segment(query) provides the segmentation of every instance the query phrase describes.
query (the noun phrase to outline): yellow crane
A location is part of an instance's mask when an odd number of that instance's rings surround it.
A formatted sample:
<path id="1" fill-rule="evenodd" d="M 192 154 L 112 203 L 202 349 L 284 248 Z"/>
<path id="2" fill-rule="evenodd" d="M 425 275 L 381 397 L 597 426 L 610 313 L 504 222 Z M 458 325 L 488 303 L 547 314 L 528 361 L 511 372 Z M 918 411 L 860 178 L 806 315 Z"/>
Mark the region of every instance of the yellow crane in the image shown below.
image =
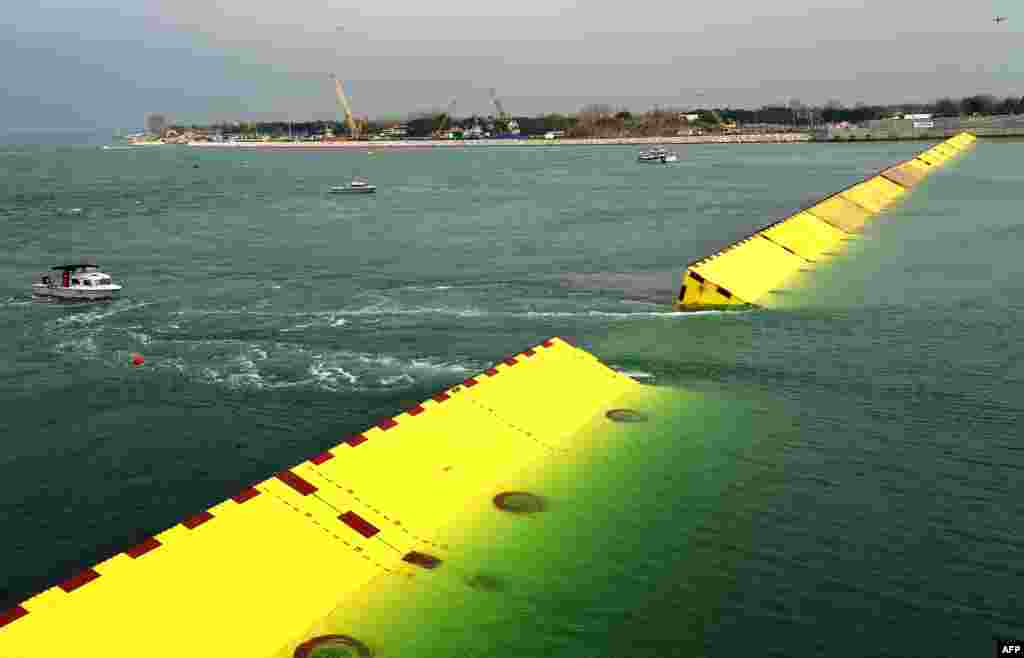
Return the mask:
<path id="1" fill-rule="evenodd" d="M 331 77 L 334 81 L 336 94 L 338 101 L 344 113 L 345 120 L 350 132 L 351 139 L 356 140 L 359 136 L 359 127 L 352 113 L 349 102 L 344 92 L 341 81 L 332 73 Z"/>
<path id="2" fill-rule="evenodd" d="M 436 133 L 440 134 L 448 126 L 454 113 L 456 105 L 456 99 L 452 98 L 446 110 L 442 115 Z"/>

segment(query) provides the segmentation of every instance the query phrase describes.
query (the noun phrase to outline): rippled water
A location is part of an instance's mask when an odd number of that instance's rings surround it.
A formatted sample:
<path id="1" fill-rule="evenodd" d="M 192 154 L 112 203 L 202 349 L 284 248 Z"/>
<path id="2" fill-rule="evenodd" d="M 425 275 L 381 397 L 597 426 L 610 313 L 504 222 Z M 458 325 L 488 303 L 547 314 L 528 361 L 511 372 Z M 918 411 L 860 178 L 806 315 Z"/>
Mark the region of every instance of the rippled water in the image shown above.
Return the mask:
<path id="1" fill-rule="evenodd" d="M 923 144 L 691 146 L 676 166 L 638 166 L 633 148 L 548 147 L 360 153 L 220 152 L 170 148 L 104 151 L 92 147 L 0 147 L 0 216 L 7 248 L 0 259 L 0 385 L 6 450 L 0 458 L 3 598 L 12 603 L 147 531 L 162 528 L 446 385 L 551 335 L 567 335 L 640 380 L 702 392 L 709 454 L 728 487 L 712 508 L 692 509 L 685 479 L 642 499 L 646 526 L 635 539 L 632 563 L 561 621 L 584 638 L 568 656 L 692 656 L 694 637 L 708 656 L 732 655 L 754 638 L 760 655 L 982 655 L 994 634 L 1024 631 L 1019 583 L 1024 573 L 1021 418 L 1024 402 L 1024 351 L 1017 337 L 1024 308 L 1019 145 L 984 141 L 870 226 L 865 237 L 786 296 L 786 308 L 739 313 L 675 314 L 669 306 L 685 263 L 814 199 L 927 147 Z M 126 285 L 122 300 L 85 307 L 31 303 L 27 292 L 32 273 L 86 254 Z M 381 188 L 376 196 L 329 196 L 326 187 L 362 173 Z M 130 367 L 133 351 L 146 356 L 144 368 Z"/>

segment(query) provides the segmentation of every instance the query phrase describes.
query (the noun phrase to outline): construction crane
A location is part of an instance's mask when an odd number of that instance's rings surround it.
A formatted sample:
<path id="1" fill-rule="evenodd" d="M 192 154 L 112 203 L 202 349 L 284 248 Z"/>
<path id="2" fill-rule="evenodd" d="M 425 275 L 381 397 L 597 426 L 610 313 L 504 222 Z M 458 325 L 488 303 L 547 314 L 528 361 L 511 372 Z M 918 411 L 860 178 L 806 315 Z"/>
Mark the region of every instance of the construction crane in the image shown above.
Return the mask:
<path id="1" fill-rule="evenodd" d="M 496 94 L 496 89 L 492 88 L 489 90 L 491 99 L 497 111 L 496 119 L 506 120 L 511 117 L 505 112 L 500 100 Z"/>
<path id="2" fill-rule="evenodd" d="M 338 101 L 344 113 L 344 118 L 350 132 L 351 139 L 356 140 L 359 136 L 359 132 L 358 125 L 352 113 L 349 102 L 343 90 L 342 83 L 333 73 L 331 77 L 334 81 L 336 94 Z"/>
<path id="3" fill-rule="evenodd" d="M 445 129 L 450 123 L 451 119 L 454 114 L 456 105 L 456 99 L 452 98 L 445 112 L 442 116 L 439 124 L 438 131 L 439 132 Z"/>

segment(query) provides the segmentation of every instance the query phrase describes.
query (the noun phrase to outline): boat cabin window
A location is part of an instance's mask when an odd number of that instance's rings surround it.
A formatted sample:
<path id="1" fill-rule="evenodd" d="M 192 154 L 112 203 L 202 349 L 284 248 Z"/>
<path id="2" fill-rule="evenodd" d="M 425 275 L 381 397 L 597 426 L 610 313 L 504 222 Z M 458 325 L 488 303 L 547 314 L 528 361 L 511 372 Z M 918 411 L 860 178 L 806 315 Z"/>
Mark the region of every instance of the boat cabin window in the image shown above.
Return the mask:
<path id="1" fill-rule="evenodd" d="M 76 278 L 75 278 L 71 280 L 72 285 L 79 285 L 79 280 Z"/>
<path id="2" fill-rule="evenodd" d="M 109 278 L 103 278 L 98 282 L 102 285 L 110 285 L 111 283 L 111 279 Z"/>

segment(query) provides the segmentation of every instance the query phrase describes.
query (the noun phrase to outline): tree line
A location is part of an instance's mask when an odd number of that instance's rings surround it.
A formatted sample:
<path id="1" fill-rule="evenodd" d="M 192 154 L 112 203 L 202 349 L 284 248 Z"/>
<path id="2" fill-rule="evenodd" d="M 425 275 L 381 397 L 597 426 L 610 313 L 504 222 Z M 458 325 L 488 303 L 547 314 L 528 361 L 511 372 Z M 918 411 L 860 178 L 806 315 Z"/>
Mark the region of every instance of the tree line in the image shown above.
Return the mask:
<path id="1" fill-rule="evenodd" d="M 551 131 L 564 131 L 567 136 L 582 137 L 660 136 L 674 135 L 686 130 L 719 131 L 733 126 L 750 128 L 767 127 L 800 129 L 830 123 L 857 123 L 905 114 L 925 113 L 940 117 L 987 115 L 1024 114 L 1024 98 L 1008 97 L 1002 99 L 986 93 L 956 99 L 947 96 L 930 103 L 912 103 L 881 105 L 857 104 L 849 108 L 834 99 L 821 106 L 808 106 L 795 99 L 784 105 L 767 105 L 756 109 L 726 108 L 654 108 L 646 112 L 634 112 L 604 104 L 587 104 L 574 114 L 551 113 L 533 117 L 515 117 L 521 135 L 528 136 L 542 135 Z M 477 125 L 490 132 L 500 134 L 508 131 L 508 121 L 490 116 L 449 117 L 443 112 L 419 112 L 408 115 L 404 120 L 364 120 L 360 131 L 366 136 L 400 123 L 406 127 L 408 136 L 414 138 L 428 137 L 443 129 L 464 130 Z M 223 123 L 206 126 L 192 125 L 193 129 L 211 130 L 227 136 L 256 136 L 307 138 L 326 134 L 347 135 L 348 128 L 340 121 L 292 121 Z M 180 132 L 187 126 L 171 126 Z"/>

